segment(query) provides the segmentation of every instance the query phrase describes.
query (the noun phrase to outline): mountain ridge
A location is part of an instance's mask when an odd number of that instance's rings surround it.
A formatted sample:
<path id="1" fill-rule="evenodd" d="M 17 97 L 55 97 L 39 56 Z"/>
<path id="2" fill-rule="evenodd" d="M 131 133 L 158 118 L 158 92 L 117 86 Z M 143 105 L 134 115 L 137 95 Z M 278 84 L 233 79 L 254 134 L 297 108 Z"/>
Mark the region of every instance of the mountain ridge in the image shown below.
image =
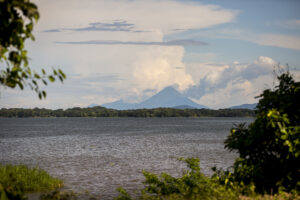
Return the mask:
<path id="1" fill-rule="evenodd" d="M 113 102 L 100 105 L 107 108 L 108 108 L 120 110 L 139 109 L 143 109 L 160 108 L 164 107 L 167 108 L 171 108 L 179 106 L 183 106 L 191 107 L 196 109 L 207 108 L 206 106 L 198 104 L 186 97 L 185 97 L 174 88 L 170 86 L 169 86 L 160 91 L 156 94 L 145 100 L 139 103 L 133 104 L 127 103 L 122 100 L 120 100 Z"/>

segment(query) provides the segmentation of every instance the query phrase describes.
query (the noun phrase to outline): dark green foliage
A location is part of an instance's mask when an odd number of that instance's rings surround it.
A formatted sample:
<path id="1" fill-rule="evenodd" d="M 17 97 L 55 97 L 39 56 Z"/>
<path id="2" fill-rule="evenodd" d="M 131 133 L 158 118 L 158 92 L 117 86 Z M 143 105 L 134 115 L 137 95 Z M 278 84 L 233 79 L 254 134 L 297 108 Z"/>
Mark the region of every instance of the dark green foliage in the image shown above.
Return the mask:
<path id="1" fill-rule="evenodd" d="M 32 33 L 34 24 L 39 18 L 39 13 L 36 5 L 28 0 L 0 0 L 0 85 L 13 88 L 18 87 L 23 90 L 24 86 L 28 85 L 33 90 L 37 93 L 40 99 L 46 97 L 46 92 L 40 89 L 38 81 L 40 81 L 45 85 L 47 85 L 47 79 L 51 82 L 55 82 L 55 77 L 59 78 L 61 82 L 67 77 L 60 69 L 57 70 L 53 69 L 53 74 L 47 75 L 43 68 L 40 74 L 31 70 L 31 69 L 28 65 L 28 61 L 27 52 L 24 47 L 26 39 L 34 40 L 34 37 Z"/>
<path id="2" fill-rule="evenodd" d="M 217 177 L 209 178 L 203 175 L 200 171 L 199 163 L 199 159 L 193 158 L 186 159 L 182 159 L 187 163 L 189 169 L 185 171 L 182 177 L 177 178 L 170 175 L 166 173 L 162 173 L 160 176 L 144 171 L 143 170 L 144 177 L 145 175 L 144 187 L 141 191 L 137 199 L 151 200 L 176 199 L 185 200 L 220 199 L 238 199 L 239 195 L 238 190 L 233 189 L 220 184 Z M 122 188 L 117 188 L 121 195 L 115 199 L 118 200 L 127 200 L 134 199 Z"/>
<path id="3" fill-rule="evenodd" d="M 0 117 L 253 117 L 256 111 L 244 109 L 222 109 L 218 110 L 200 109 L 189 109 L 181 110 L 183 109 L 163 108 L 150 109 L 128 110 L 118 110 L 108 109 L 101 107 L 86 108 L 82 108 L 74 107 L 76 108 L 65 109 L 67 110 L 57 109 L 59 110 L 41 109 L 38 108 L 30 109 L 15 108 L 7 109 L 4 108 L 0 110 Z"/>
<path id="4" fill-rule="evenodd" d="M 300 110 L 300 82 L 295 82 L 288 72 L 278 76 L 279 84 L 272 90 L 265 90 L 259 97 L 260 99 L 258 104 L 256 113 L 257 117 L 255 121 L 247 127 L 243 124 L 241 124 L 231 130 L 231 133 L 225 141 L 225 147 L 232 151 L 237 151 L 241 156 L 236 160 L 233 167 L 234 171 L 234 180 L 240 183 L 249 184 L 254 183 L 257 192 L 262 193 L 266 192 L 268 193 L 277 192 L 280 188 L 287 191 L 296 190 L 300 191 L 300 128 L 299 124 Z"/>
<path id="5" fill-rule="evenodd" d="M 23 192 L 22 188 L 18 187 L 18 185 L 19 184 L 15 183 L 15 179 L 12 178 L 10 182 L 10 183 L 5 186 L 3 186 L 0 182 L 0 200 L 27 200 L 27 197 L 25 195 L 24 190 Z"/>

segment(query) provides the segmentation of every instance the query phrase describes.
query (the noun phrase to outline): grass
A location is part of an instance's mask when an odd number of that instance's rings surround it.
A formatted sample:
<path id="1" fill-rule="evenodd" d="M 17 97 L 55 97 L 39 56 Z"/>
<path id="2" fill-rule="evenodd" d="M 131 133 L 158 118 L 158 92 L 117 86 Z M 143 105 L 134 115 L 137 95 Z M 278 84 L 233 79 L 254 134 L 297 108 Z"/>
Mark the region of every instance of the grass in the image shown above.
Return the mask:
<path id="1" fill-rule="evenodd" d="M 1 165 L 0 163 L 0 186 L 2 185 L 3 188 L 7 188 L 12 187 L 17 188 L 22 191 L 26 193 L 33 192 L 39 192 L 53 190 L 59 188 L 63 186 L 63 181 L 57 178 L 54 178 L 47 173 L 46 171 L 36 167 L 32 168 L 27 167 L 29 166 L 23 165 Z"/>

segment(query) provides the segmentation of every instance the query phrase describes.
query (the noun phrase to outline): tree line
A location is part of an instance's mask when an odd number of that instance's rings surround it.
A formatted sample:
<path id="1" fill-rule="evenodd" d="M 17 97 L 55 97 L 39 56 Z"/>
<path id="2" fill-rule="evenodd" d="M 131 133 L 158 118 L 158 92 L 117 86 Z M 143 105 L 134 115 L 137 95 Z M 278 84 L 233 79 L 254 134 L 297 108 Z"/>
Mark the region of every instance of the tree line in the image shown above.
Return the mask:
<path id="1" fill-rule="evenodd" d="M 221 109 L 217 110 L 205 109 L 185 109 L 163 108 L 148 109 L 126 110 L 120 110 L 108 109 L 103 107 L 97 106 L 99 107 L 88 108 L 84 108 L 76 107 L 63 110 L 64 109 L 58 109 L 54 110 L 50 109 L 40 108 L 27 109 L 23 108 L 8 108 L 10 109 L 2 108 L 0 111 L 0 117 L 14 117 L 18 118 L 31 117 L 255 117 L 255 111 L 247 109 Z"/>

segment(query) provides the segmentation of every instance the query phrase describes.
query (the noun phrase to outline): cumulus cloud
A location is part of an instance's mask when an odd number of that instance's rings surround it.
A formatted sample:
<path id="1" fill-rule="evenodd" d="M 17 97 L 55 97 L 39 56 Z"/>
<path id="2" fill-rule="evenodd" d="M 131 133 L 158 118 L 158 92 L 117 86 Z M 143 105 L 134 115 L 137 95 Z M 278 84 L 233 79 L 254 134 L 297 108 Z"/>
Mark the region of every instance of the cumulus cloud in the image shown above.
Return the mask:
<path id="1" fill-rule="evenodd" d="M 136 84 L 136 91 L 142 91 L 146 89 L 154 89 L 158 91 L 162 89 L 167 86 L 174 85 L 178 86 L 178 90 L 183 90 L 194 84 L 192 77 L 186 72 L 184 62 L 183 64 L 182 60 L 184 53 L 184 48 L 180 47 L 158 47 L 154 48 L 149 48 L 139 54 L 137 60 L 134 65 L 134 70 L 133 74 L 134 80 Z M 180 70 L 177 69 L 180 68 Z"/>
<path id="2" fill-rule="evenodd" d="M 252 103 L 256 102 L 252 95 L 256 95 L 254 93 L 254 89 L 251 82 L 249 80 L 235 79 L 234 79 L 225 84 L 225 88 L 216 88 L 214 91 L 208 92 L 199 99 L 194 99 L 195 101 L 200 103 L 200 104 L 208 106 L 212 108 L 225 108 L 233 105 L 237 105 L 243 103 Z"/>
<path id="3" fill-rule="evenodd" d="M 256 101 L 254 97 L 258 95 L 263 89 L 272 87 L 273 79 L 273 70 L 276 64 L 276 63 L 272 58 L 261 56 L 250 64 L 240 64 L 239 62 L 235 62 L 229 65 L 222 65 L 200 64 L 197 69 L 201 75 L 198 78 L 199 82 L 185 91 L 186 96 L 189 96 L 199 103 L 214 108 L 221 108 L 226 106 L 228 107 L 236 104 L 247 103 L 252 103 Z"/>

